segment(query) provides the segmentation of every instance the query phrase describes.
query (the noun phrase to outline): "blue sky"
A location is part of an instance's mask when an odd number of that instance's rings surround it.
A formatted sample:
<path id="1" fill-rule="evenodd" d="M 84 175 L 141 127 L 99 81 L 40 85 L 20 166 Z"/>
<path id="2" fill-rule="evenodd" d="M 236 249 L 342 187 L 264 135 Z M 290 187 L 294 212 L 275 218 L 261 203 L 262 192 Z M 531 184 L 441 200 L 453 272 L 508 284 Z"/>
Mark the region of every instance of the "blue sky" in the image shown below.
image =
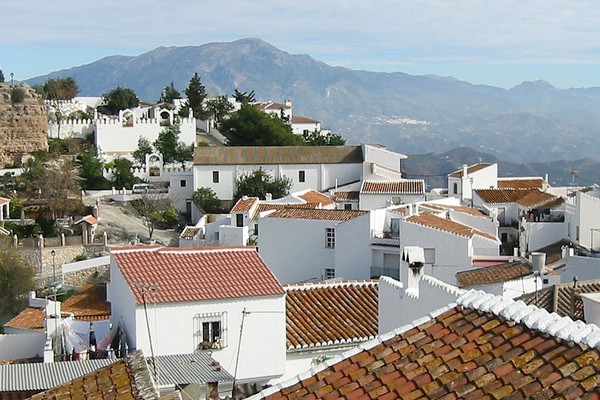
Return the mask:
<path id="1" fill-rule="evenodd" d="M 560 88 L 600 86 L 600 5 L 593 1 L 444 1 L 422 0 L 268 1 L 246 0 L 233 1 L 149 0 L 141 1 L 3 0 L 0 9 L 0 66 L 8 80 L 11 72 L 18 81 L 55 71 L 89 63 L 109 55 L 137 55 L 160 46 L 194 46 L 212 42 L 225 42 L 248 37 L 260 38 L 289 53 L 307 54 L 328 64 L 373 71 L 398 71 L 416 75 L 434 74 L 453 77 L 471 82 L 508 88 L 527 80 L 543 79 Z"/>

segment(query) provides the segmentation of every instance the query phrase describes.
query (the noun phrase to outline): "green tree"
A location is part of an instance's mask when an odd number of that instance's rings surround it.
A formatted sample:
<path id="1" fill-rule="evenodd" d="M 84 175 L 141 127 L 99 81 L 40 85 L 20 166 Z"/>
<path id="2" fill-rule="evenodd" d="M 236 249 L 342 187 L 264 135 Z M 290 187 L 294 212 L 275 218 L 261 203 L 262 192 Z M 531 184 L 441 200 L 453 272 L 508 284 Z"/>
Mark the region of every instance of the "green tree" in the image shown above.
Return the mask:
<path id="1" fill-rule="evenodd" d="M 102 97 L 104 103 L 104 107 L 109 113 L 113 115 L 117 115 L 120 110 L 137 107 L 139 104 L 139 100 L 137 96 L 133 90 L 126 87 L 118 86 L 118 87 L 110 91 L 103 94 Z"/>
<path id="2" fill-rule="evenodd" d="M 141 180 L 134 176 L 132 169 L 133 165 L 131 161 L 125 158 L 118 157 L 113 160 L 109 165 L 113 168 L 113 176 L 111 180 L 112 185 L 116 188 L 132 188 L 133 184 L 137 183 Z"/>
<path id="3" fill-rule="evenodd" d="M 233 95 L 236 101 L 240 103 L 245 103 L 243 102 L 251 103 L 255 101 L 255 94 L 254 90 L 247 92 L 248 91 L 241 92 L 237 89 L 234 89 L 234 91 Z"/>
<path id="4" fill-rule="evenodd" d="M 70 100 L 76 96 L 79 92 L 79 87 L 74 78 L 70 77 L 64 78 L 56 78 L 47 80 L 44 85 L 43 88 L 44 97 L 48 100 Z"/>
<path id="5" fill-rule="evenodd" d="M 193 192 L 192 196 L 192 200 L 198 209 L 203 211 L 205 213 L 211 213 L 216 212 L 220 209 L 221 205 L 221 200 L 217 196 L 215 192 L 210 188 L 206 187 L 202 187 Z"/>
<path id="6" fill-rule="evenodd" d="M 179 141 L 180 129 L 180 125 L 176 123 L 166 127 L 159 133 L 158 139 L 153 144 L 154 148 L 163 155 L 163 163 L 182 162 L 188 161 L 192 159 L 193 151 L 191 147 Z"/>
<path id="7" fill-rule="evenodd" d="M 78 155 L 77 158 L 76 164 L 79 168 L 79 173 L 82 180 L 81 183 L 81 188 L 85 190 L 98 189 L 109 189 L 111 186 L 110 182 L 103 176 L 104 164 L 102 160 L 97 157 L 95 148 L 89 148 Z"/>
<path id="8" fill-rule="evenodd" d="M 5 78 L 3 73 L 1 69 L 0 70 L 0 83 L 1 83 L 5 82 Z"/>
<path id="9" fill-rule="evenodd" d="M 137 149 L 133 152 L 132 156 L 140 165 L 144 165 L 146 161 L 146 154 L 152 154 L 153 150 L 152 146 L 150 142 L 147 138 L 140 136 L 138 140 L 138 144 Z"/>
<path id="10" fill-rule="evenodd" d="M 292 186 L 292 180 L 287 177 L 275 178 L 271 176 L 262 169 L 258 169 L 253 171 L 251 174 L 244 176 L 239 179 L 236 179 L 235 184 L 236 188 L 233 201 L 235 202 L 245 195 L 264 199 L 267 193 L 271 194 L 273 198 L 280 198 L 286 196 L 289 192 Z"/>
<path id="11" fill-rule="evenodd" d="M 148 231 L 149 239 L 152 239 L 155 228 L 170 228 L 177 225 L 179 218 L 179 213 L 171 204 L 171 200 L 166 196 L 159 194 L 144 194 L 139 199 L 134 201 L 132 205 L 138 213 L 143 219 Z"/>
<path id="12" fill-rule="evenodd" d="M 206 110 L 209 115 L 213 118 L 218 125 L 233 111 L 234 107 L 229 101 L 225 95 L 212 98 L 206 101 Z"/>
<path id="13" fill-rule="evenodd" d="M 173 104 L 174 100 L 177 99 L 181 99 L 181 95 L 180 92 L 175 89 L 173 81 L 172 83 L 171 81 L 170 85 L 165 86 L 158 101 Z"/>
<path id="14" fill-rule="evenodd" d="M 192 78 L 191 77 L 188 87 L 183 91 L 187 97 L 186 102 L 182 106 L 182 108 L 179 114 L 184 117 L 188 117 L 188 109 L 192 108 L 193 116 L 198 119 L 206 119 L 207 113 L 204 107 L 204 101 L 207 95 L 205 88 L 196 72 Z"/>
<path id="15" fill-rule="evenodd" d="M 306 132 L 302 135 L 307 145 L 314 146 L 345 146 L 346 140 L 340 135 L 331 133 L 323 135 L 321 131 L 315 130 L 312 132 Z"/>
<path id="16" fill-rule="evenodd" d="M 35 288 L 35 272 L 33 268 L 27 264 L 19 251 L 13 247 L 10 239 L 0 238 L 0 320 L 4 320 L 15 315 L 19 312 L 27 305 L 28 293 Z"/>
<path id="17" fill-rule="evenodd" d="M 304 145 L 304 141 L 302 137 L 293 133 L 291 127 L 283 122 L 278 116 L 262 112 L 256 107 L 247 103 L 242 103 L 241 109 L 233 113 L 225 120 L 221 123 L 221 133 L 227 138 L 229 146 L 281 146 Z"/>

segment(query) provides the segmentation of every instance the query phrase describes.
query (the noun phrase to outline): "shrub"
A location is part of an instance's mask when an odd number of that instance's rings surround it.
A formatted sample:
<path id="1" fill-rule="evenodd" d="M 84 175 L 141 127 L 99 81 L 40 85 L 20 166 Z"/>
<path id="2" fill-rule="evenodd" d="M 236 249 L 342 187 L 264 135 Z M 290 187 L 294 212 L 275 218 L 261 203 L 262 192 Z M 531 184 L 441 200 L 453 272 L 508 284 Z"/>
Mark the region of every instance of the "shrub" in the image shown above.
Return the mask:
<path id="1" fill-rule="evenodd" d="M 23 88 L 17 87 L 13 87 L 12 91 L 11 92 L 11 102 L 14 104 L 23 102 L 25 98 L 25 92 Z"/>

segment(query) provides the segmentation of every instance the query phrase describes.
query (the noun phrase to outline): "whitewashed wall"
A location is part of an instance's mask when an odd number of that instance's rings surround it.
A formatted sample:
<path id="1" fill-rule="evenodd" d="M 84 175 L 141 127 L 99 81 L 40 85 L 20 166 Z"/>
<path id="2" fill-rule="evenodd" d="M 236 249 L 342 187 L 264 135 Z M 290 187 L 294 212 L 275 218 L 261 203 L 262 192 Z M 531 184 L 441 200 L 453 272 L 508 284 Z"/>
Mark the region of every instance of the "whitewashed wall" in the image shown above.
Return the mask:
<path id="1" fill-rule="evenodd" d="M 136 301 L 120 270 L 117 266 L 113 256 L 111 254 L 110 275 L 110 280 L 107 285 L 107 301 L 111 303 L 111 320 L 114 326 L 120 323 L 125 329 L 128 345 L 130 348 L 135 346 L 137 331 L 136 331 L 138 324 L 136 321 Z"/>
<path id="2" fill-rule="evenodd" d="M 194 318 L 197 314 L 226 312 L 226 346 L 221 349 L 211 349 L 211 356 L 221 364 L 225 370 L 235 373 L 239 348 L 239 361 L 237 367 L 237 380 L 279 376 L 285 372 L 286 325 L 285 318 L 285 297 L 282 295 L 206 301 L 193 303 L 179 303 L 149 304 L 148 315 L 155 355 L 160 355 L 190 353 L 194 351 Z M 138 306 L 135 318 L 137 335 L 134 347 L 144 350 L 144 354 L 150 354 L 150 349 L 143 307 Z M 240 347 L 238 347 L 243 310 L 250 313 L 245 315 Z"/>
<path id="3" fill-rule="evenodd" d="M 399 153 L 394 152 L 382 147 L 366 144 L 362 145 L 364 163 L 366 168 L 370 168 L 370 163 L 374 163 L 379 165 L 396 171 L 400 171 L 400 161 L 407 158 L 407 156 Z M 365 171 L 365 176 L 368 175 L 369 171 Z"/>
<path id="4" fill-rule="evenodd" d="M 146 138 L 152 143 L 157 139 L 160 132 L 167 127 L 161 125 L 158 119 L 136 119 L 131 127 L 124 127 L 121 120 L 115 119 L 97 119 L 95 123 L 96 134 L 95 135 L 96 147 L 104 153 L 124 152 L 131 153 L 137 149 L 138 139 L 142 137 Z M 196 140 L 196 123 L 194 118 L 184 118 L 180 120 L 180 131 L 179 140 L 188 145 L 194 144 Z"/>
<path id="5" fill-rule="evenodd" d="M 289 192 L 295 192 L 308 189 L 314 189 L 320 191 L 335 187 L 336 183 L 340 185 L 355 181 L 360 179 L 360 164 L 293 164 L 263 165 L 254 164 L 250 165 L 194 165 L 194 189 L 202 187 L 208 187 L 214 190 L 217 196 L 222 200 L 232 200 L 235 189 L 235 180 L 252 172 L 261 169 L 273 177 L 288 177 L 292 179 L 292 187 Z M 219 171 L 219 183 L 213 183 L 213 171 Z M 305 183 L 299 182 L 299 171 L 305 171 Z"/>
<path id="6" fill-rule="evenodd" d="M 498 231 L 499 223 L 488 216 L 476 216 L 461 212 L 449 210 L 450 219 L 459 223 L 470 226 L 480 231 L 496 236 L 498 235 Z"/>
<path id="7" fill-rule="evenodd" d="M 561 283 L 573 282 L 573 278 L 576 277 L 578 281 L 583 281 L 587 280 L 600 279 L 600 258 L 579 256 L 571 256 L 567 258 L 565 268 L 555 270 L 560 274 L 561 279 Z"/>
<path id="8" fill-rule="evenodd" d="M 48 122 L 47 134 L 49 138 L 58 138 L 62 139 L 71 138 L 84 138 L 94 133 L 94 124 L 92 120 L 62 120 L 59 124 L 52 122 Z"/>
<path id="9" fill-rule="evenodd" d="M 411 296 L 406 293 L 407 284 L 387 277 L 381 277 L 379 281 L 379 326 L 378 330 L 379 334 L 383 334 L 407 324 L 436 310 L 455 302 L 460 292 L 458 288 L 452 288 L 443 284 L 439 285 L 434 285 L 423 279 L 419 284 L 419 297 Z"/>
<path id="10" fill-rule="evenodd" d="M 520 239 L 519 243 L 521 251 L 528 252 L 537 250 L 549 245 L 557 242 L 565 238 L 567 234 L 566 224 L 563 222 L 532 222 L 522 221 L 521 225 L 522 229 L 520 233 Z M 600 239 L 600 231 L 599 233 L 599 241 Z"/>
<path id="11" fill-rule="evenodd" d="M 267 217 L 259 220 L 259 241 L 258 245 L 259 253 L 271 270 L 282 284 L 323 280 L 325 268 L 335 267 L 335 249 L 326 248 L 325 228 L 336 228 L 337 221 L 305 220 Z M 336 232 L 336 246 L 338 241 Z"/>
<path id="12" fill-rule="evenodd" d="M 369 212 L 365 215 L 343 222 L 336 225 L 335 270 L 336 278 L 363 280 L 370 279 L 371 258 L 372 259 L 370 246 L 371 242 L 371 232 L 372 218 Z"/>
<path id="13" fill-rule="evenodd" d="M 43 332 L 30 332 L 29 333 L 19 334 L 4 334 L 0 335 L 0 360 L 10 360 L 23 359 L 37 357 L 43 357 L 45 342 L 46 344 L 46 334 Z"/>
<path id="14" fill-rule="evenodd" d="M 405 204 L 417 202 L 425 200 L 425 194 L 397 194 L 363 193 L 359 193 L 359 209 L 364 210 L 371 210 L 388 207 L 393 205 L 392 200 L 395 197 L 400 197 L 400 204 Z"/>
<path id="15" fill-rule="evenodd" d="M 418 246 L 426 249 L 431 248 L 435 249 L 435 262 L 434 266 L 426 264 L 424 273 L 448 283 L 452 284 L 456 283 L 455 275 L 457 271 L 463 270 L 472 264 L 472 244 L 470 239 L 465 237 L 460 236 L 412 223 L 407 222 L 400 220 L 400 231 L 401 255 L 405 246 Z"/>

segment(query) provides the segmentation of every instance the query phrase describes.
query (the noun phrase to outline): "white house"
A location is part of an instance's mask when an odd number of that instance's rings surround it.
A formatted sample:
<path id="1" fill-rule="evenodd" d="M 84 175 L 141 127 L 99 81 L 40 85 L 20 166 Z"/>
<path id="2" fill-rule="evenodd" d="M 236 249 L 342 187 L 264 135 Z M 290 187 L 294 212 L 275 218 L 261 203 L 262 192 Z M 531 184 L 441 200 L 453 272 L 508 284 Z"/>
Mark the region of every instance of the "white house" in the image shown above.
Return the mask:
<path id="1" fill-rule="evenodd" d="M 578 245 L 593 251 L 600 251 L 600 191 L 596 188 L 590 188 L 587 190 L 578 191 L 570 198 L 574 198 L 574 204 L 567 204 L 565 210 L 565 220 L 568 239 Z"/>
<path id="2" fill-rule="evenodd" d="M 210 187 L 221 200 L 233 200 L 236 180 L 259 169 L 276 178 L 289 177 L 292 181 L 291 192 L 312 189 L 322 192 L 347 184 L 367 179 L 372 176 L 400 176 L 400 160 L 407 158 L 404 155 L 386 150 L 383 146 L 365 145 L 359 146 L 293 146 L 271 147 L 196 147 L 194 155 L 193 182 L 194 190 L 201 187 Z"/>
<path id="3" fill-rule="evenodd" d="M 479 163 L 469 166 L 465 165 L 460 169 L 448 175 L 448 196 L 457 197 L 464 203 L 468 203 L 472 198 L 472 191 L 475 189 L 488 189 L 497 187 L 498 171 L 498 167 L 496 163 Z"/>
<path id="4" fill-rule="evenodd" d="M 2 197 L 0 197 L 0 222 L 10 218 L 10 199 Z"/>
<path id="5" fill-rule="evenodd" d="M 258 220 L 260 239 L 258 245 L 261 255 L 280 281 L 284 283 L 294 283 L 308 281 L 318 281 L 335 278 L 352 279 L 369 279 L 371 262 L 370 241 L 372 218 L 371 212 L 357 211 L 314 209 L 282 209 L 274 212 Z"/>
<path id="6" fill-rule="evenodd" d="M 402 179 L 404 180 L 384 181 L 363 180 L 359 193 L 359 208 L 362 210 L 368 210 L 387 207 L 391 205 L 396 205 L 417 202 L 425 200 L 425 183 L 423 179 Z"/>
<path id="7" fill-rule="evenodd" d="M 331 197 L 311 189 L 307 189 L 299 192 L 293 193 L 280 199 L 271 200 L 269 195 L 267 200 L 261 200 L 256 197 L 243 197 L 237 201 L 230 212 L 229 224 L 221 224 L 218 228 L 218 232 L 219 244 L 227 246 L 234 246 L 247 245 L 251 239 L 255 244 L 259 239 L 258 220 L 273 211 L 287 208 L 318 209 L 334 209 L 335 203 Z"/>
<path id="8" fill-rule="evenodd" d="M 208 351 L 225 369 L 234 373 L 238 381 L 264 381 L 282 375 L 285 371 L 285 296 L 282 287 L 254 248 L 221 248 L 189 249 L 150 247 L 124 247 L 111 251 L 110 280 L 108 287 L 108 299 L 111 303 L 112 321 L 124 329 L 130 349 L 141 349 L 147 354 L 164 355 L 189 353 L 195 351 Z"/>

